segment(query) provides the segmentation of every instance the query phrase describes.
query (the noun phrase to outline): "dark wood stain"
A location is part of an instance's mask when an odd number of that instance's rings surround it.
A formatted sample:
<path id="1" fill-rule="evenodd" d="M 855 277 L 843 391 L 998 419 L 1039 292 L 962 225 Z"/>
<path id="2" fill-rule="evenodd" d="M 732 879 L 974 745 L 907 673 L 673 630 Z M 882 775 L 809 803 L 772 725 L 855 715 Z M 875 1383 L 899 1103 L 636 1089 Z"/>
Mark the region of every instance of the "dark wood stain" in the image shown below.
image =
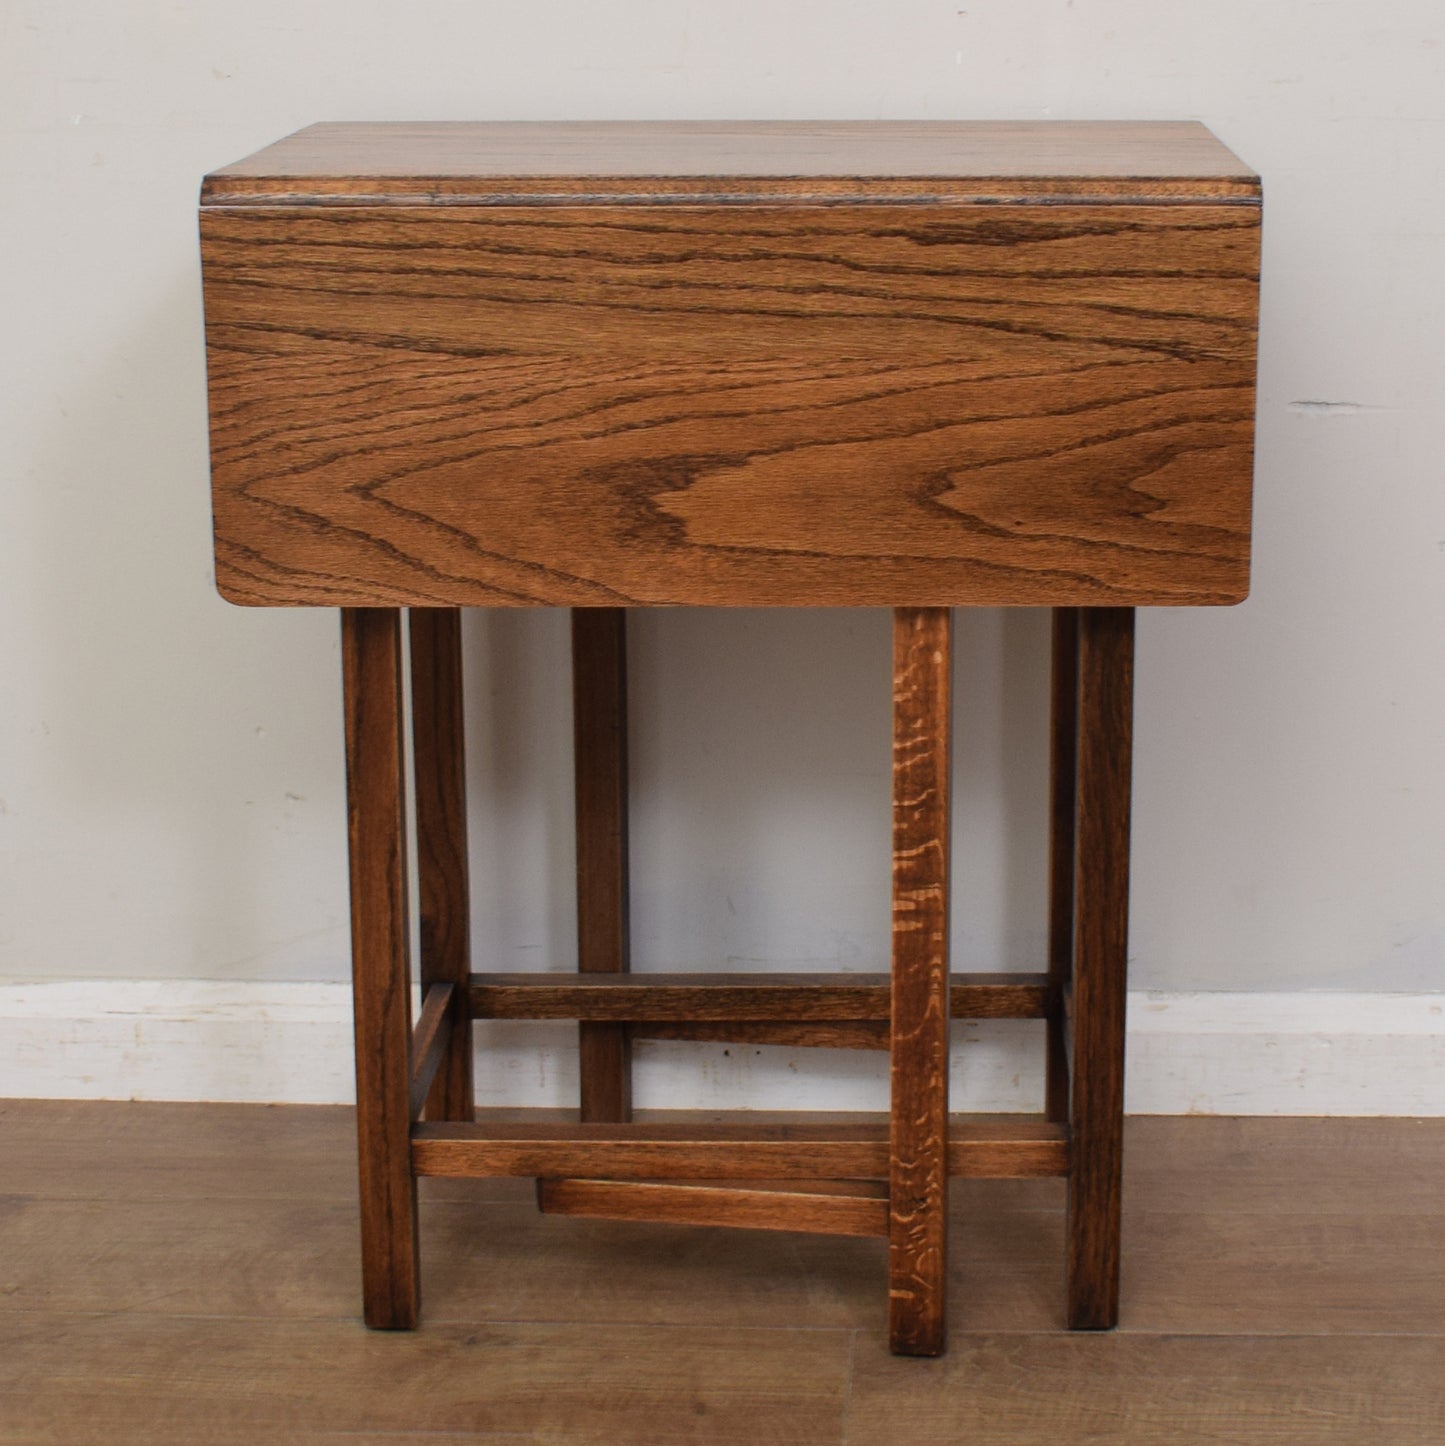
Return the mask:
<path id="1" fill-rule="evenodd" d="M 365 1311 L 369 1325 L 407 1327 L 417 1320 L 417 1177 L 539 1176 L 544 1206 L 563 1214 L 888 1236 L 889 1345 L 897 1354 L 936 1355 L 944 1348 L 948 1179 L 1068 1177 L 1068 1324 L 1098 1330 L 1118 1320 L 1133 607 L 1238 602 L 1248 585 L 1259 237 L 1259 181 L 1195 124 L 316 126 L 206 180 L 201 214 L 218 588 L 238 604 L 342 607 Z M 629 975 L 625 607 L 665 605 L 881 605 L 894 609 L 893 945 L 890 975 Z M 579 960 L 575 975 L 470 973 L 459 607 L 573 607 Z M 950 606 L 1053 606 L 1048 973 L 948 976 Z M 892 1104 L 887 1118 L 631 1122 L 630 1047 L 634 1037 L 890 1050 Z M 579 1020 L 581 1121 L 472 1119 L 472 1017 Z M 1045 1116 L 995 1122 L 947 1115 L 949 1018 L 1045 1018 L 1048 1068 Z M 410 609 L 424 1007 L 410 1027 L 400 609 Z"/>
<path id="2" fill-rule="evenodd" d="M 1050 999 L 1046 1063 L 1046 1115 L 1061 1122 L 1069 1117 L 1068 1049 L 1062 999 L 1072 977 L 1074 926 L 1075 823 L 1078 708 L 1078 609 L 1060 608 L 1053 611 L 1051 658 L 1049 847 L 1048 870 L 1048 980 Z"/>
<path id="3" fill-rule="evenodd" d="M 474 1017 L 696 1022 L 713 1021 L 887 1021 L 890 1011 L 890 980 L 887 974 L 818 972 L 708 973 L 650 973 L 624 977 L 540 972 L 471 974 L 471 1007 Z M 1047 975 L 998 973 L 953 975 L 949 982 L 952 1018 L 1040 1018 L 1045 1016 Z"/>
<path id="4" fill-rule="evenodd" d="M 931 205 L 1091 198 L 1096 204 L 1143 198 L 1180 202 L 1223 199 L 1258 204 L 1259 179 L 1198 122 L 1045 122 L 951 121 L 675 122 L 573 122 L 329 123 L 310 126 L 205 178 L 202 204 L 489 204 L 524 201 L 530 204 L 742 204 L 767 199 L 798 205 L 855 204 L 886 198 Z"/>
<path id="5" fill-rule="evenodd" d="M 876 1192 L 808 1189 L 809 1181 L 792 1190 L 782 1181 L 770 1187 L 668 1182 L 567 1179 L 538 1181 L 538 1204 L 544 1213 L 603 1218 L 848 1236 L 887 1236 L 888 1212 L 886 1196 Z"/>
<path id="6" fill-rule="evenodd" d="M 482 1118 L 475 1124 L 421 1124 L 412 1133 L 412 1163 L 417 1174 L 471 1178 L 504 1175 L 630 1179 L 881 1179 L 890 1177 L 890 1132 L 888 1116 L 842 1121 L 826 1113 L 799 1116 L 774 1124 L 750 1111 L 726 1118 L 672 1123 L 663 1112 L 648 1122 L 612 1125 Z M 1029 1115 L 987 1119 L 965 1116 L 950 1118 L 928 1142 L 930 1177 L 1022 1178 L 1065 1174 L 1069 1166 L 1068 1129 Z M 909 1218 L 921 1218 L 915 1206 Z"/>
<path id="7" fill-rule="evenodd" d="M 409 1117 L 414 1122 L 422 1118 L 434 1085 L 452 1043 L 452 1021 L 455 1011 L 455 985 L 449 982 L 438 982 L 426 986 L 419 1015 L 413 1031 L 410 1059 Z M 473 1118 L 470 1109 L 464 1118 Z"/>
<path id="8" fill-rule="evenodd" d="M 891 1349 L 903 1355 L 937 1355 L 944 1349 L 948 1154 L 950 801 L 952 619 L 948 609 L 896 609 L 893 628 L 893 710 L 892 976 L 890 1021 L 889 1328 Z"/>
<path id="9" fill-rule="evenodd" d="M 1131 609 L 1085 609 L 1080 616 L 1078 648 L 1078 740 L 1077 757 L 1075 931 L 1071 1021 L 1072 1058 L 1072 1169 L 1069 1188 L 1068 1313 L 1071 1329 L 1109 1329 L 1118 1322 L 1119 1294 L 1127 957 L 1134 616 Z"/>
<path id="10" fill-rule="evenodd" d="M 450 984 L 446 1052 L 427 1103 L 427 1118 L 468 1121 L 473 1113 L 473 1051 L 467 989 L 471 961 L 462 669 L 459 613 L 454 610 L 412 608 L 409 615 L 411 688 L 419 892 L 420 972 L 423 989 L 433 984 Z"/>
<path id="11" fill-rule="evenodd" d="M 411 1329 L 419 1310 L 416 1181 L 409 1167 L 411 1015 L 402 706 L 403 677 L 400 614 L 392 609 L 349 609 L 342 611 L 342 654 L 345 708 L 358 1141 L 364 1311 L 367 1324 L 378 1329 Z"/>
<path id="12" fill-rule="evenodd" d="M 811 1021 L 774 1020 L 673 1020 L 639 1021 L 627 1025 L 631 1039 L 658 1039 L 782 1046 L 786 1047 L 885 1050 L 889 1047 L 887 1019 L 875 1020 Z"/>
<path id="13" fill-rule="evenodd" d="M 1258 232 L 1254 207 L 1074 206 L 924 210 L 449 208 L 208 208 L 202 219 L 210 368 L 218 585 L 234 602 L 273 605 L 837 605 L 1222 603 L 1247 590 Z"/>
<path id="14" fill-rule="evenodd" d="M 572 632 L 578 934 L 578 967 L 583 975 L 625 975 L 630 967 L 629 904 L 626 624 L 624 609 L 573 609 Z M 581 1119 L 585 1122 L 622 1122 L 632 1117 L 630 1040 L 624 1024 L 584 1019 L 579 1025 Z"/>

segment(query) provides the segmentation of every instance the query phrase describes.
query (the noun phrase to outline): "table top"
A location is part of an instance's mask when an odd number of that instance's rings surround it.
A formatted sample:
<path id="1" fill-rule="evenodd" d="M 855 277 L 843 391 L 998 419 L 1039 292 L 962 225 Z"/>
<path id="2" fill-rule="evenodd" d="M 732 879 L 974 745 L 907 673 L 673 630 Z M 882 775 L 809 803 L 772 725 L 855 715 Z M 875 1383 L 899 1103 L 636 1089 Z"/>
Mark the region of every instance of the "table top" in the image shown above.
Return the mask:
<path id="1" fill-rule="evenodd" d="M 203 205 L 334 199 L 452 200 L 559 196 L 615 201 L 620 197 L 903 196 L 1005 201 L 1018 197 L 1147 199 L 1258 200 L 1259 179 L 1202 125 L 1196 122 L 658 122 L 336 123 L 312 125 L 205 178 Z"/>
<path id="2" fill-rule="evenodd" d="M 288 606 L 1158 605 L 1235 603 L 1248 591 L 1260 206 L 1259 179 L 1195 123 L 885 123 L 321 124 L 206 178 L 201 209 L 218 587 L 236 603 Z"/>

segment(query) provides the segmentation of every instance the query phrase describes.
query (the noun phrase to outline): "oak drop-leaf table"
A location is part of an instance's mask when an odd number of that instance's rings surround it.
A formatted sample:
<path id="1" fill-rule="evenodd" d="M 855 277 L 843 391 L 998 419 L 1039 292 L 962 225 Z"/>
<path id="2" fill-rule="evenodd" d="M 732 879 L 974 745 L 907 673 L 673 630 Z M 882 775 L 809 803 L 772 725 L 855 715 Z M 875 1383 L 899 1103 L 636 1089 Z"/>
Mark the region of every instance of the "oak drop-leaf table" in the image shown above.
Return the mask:
<path id="1" fill-rule="evenodd" d="M 886 1236 L 891 1347 L 928 1355 L 943 1349 L 947 1178 L 954 1176 L 1068 1176 L 1068 1324 L 1105 1329 L 1117 1321 L 1134 608 L 1236 603 L 1248 585 L 1260 192 L 1258 180 L 1202 127 L 1191 123 L 349 124 L 313 126 L 205 179 L 201 208 L 218 588 L 236 604 L 342 609 L 365 1318 L 373 1327 L 412 1327 L 418 1318 L 417 1176 L 534 1175 L 542 1208 L 564 1213 Z M 892 974 L 628 974 L 625 616 L 633 606 L 879 606 L 894 609 Z M 469 956 L 458 608 L 573 608 L 579 971 L 477 974 Z M 1049 960 L 1036 974 L 951 974 L 948 967 L 950 607 L 1053 608 Z M 630 1040 L 656 1037 L 890 1050 L 891 1110 L 871 1122 L 633 1122 L 629 1086 Z M 478 1120 L 472 1103 L 470 1022 L 475 1018 L 579 1020 L 582 1100 L 575 1124 Z M 947 1111 L 949 1018 L 1045 1019 L 1048 1095 L 1043 1115 L 974 1120 Z M 422 1008 L 411 1018 L 402 692 L 410 685 L 420 887 Z"/>

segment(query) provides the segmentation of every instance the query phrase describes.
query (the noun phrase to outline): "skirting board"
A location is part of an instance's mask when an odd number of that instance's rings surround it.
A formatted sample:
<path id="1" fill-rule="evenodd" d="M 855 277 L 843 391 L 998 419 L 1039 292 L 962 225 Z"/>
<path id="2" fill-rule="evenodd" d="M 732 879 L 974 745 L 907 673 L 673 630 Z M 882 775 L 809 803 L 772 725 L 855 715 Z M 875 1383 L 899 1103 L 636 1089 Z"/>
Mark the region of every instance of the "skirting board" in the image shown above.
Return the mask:
<path id="1" fill-rule="evenodd" d="M 349 988 L 342 984 L 191 981 L 77 981 L 0 985 L 0 1097 L 347 1103 L 353 1098 Z M 1144 1114 L 1445 1116 L 1445 994 L 1138 993 L 1129 996 L 1127 1109 Z M 886 1104 L 886 1055 L 874 1053 L 639 1041 L 635 1047 L 637 1104 L 683 1108 L 882 1109 Z M 566 1024 L 490 1023 L 476 1026 L 478 1104 L 568 1106 L 576 1102 L 575 1029 Z M 1042 1097 L 1042 1024 L 1028 1021 L 973 1021 L 954 1024 L 954 1109 L 991 1111 L 1038 1110 Z"/>

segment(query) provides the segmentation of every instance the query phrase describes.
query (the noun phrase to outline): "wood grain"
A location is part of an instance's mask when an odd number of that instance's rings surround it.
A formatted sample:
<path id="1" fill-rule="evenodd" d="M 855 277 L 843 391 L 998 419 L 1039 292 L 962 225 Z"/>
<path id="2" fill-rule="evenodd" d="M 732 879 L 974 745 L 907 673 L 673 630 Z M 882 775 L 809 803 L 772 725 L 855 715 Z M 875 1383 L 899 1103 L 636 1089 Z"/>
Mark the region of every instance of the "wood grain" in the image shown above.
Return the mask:
<path id="1" fill-rule="evenodd" d="M 1198 126 L 817 126 L 320 127 L 207 179 L 202 216 L 218 587 L 233 602 L 345 607 L 362 1203 L 368 1322 L 406 1326 L 416 1315 L 415 1170 L 457 1175 L 889 1175 L 890 1343 L 900 1353 L 942 1350 L 947 1174 L 1071 1174 L 1069 1323 L 1103 1327 L 1117 1317 L 1132 606 L 1236 602 L 1248 587 L 1259 183 Z M 890 1001 L 859 1007 L 874 985 L 816 978 L 627 981 L 624 605 L 693 605 L 891 605 L 895 612 L 894 958 Z M 947 971 L 948 604 L 1054 605 L 1057 622 L 1050 976 L 1026 1006 L 1050 1017 L 1048 1123 L 960 1134 L 946 1117 L 950 990 Z M 572 605 L 577 647 L 579 973 L 601 987 L 467 975 L 459 645 L 455 607 Z M 876 1127 L 627 1127 L 628 1031 L 750 1029 L 874 1044 L 887 1020 L 894 1099 L 886 1143 Z M 469 1021 L 479 1002 L 497 1016 L 581 1018 L 583 1113 L 582 1127 L 470 1125 Z M 429 995 L 416 1047 L 413 1113 L 434 1060 L 447 1048 L 429 1113 L 448 1116 L 405 1139 L 407 995 L 398 688 L 397 607 L 415 607 L 419 817 L 444 857 L 422 863 L 424 981 L 454 988 Z M 1080 608 L 1076 760 L 1070 759 L 1064 612 Z M 973 981 L 963 996 L 985 1016 L 1018 1013 L 1021 987 Z"/>
<path id="2" fill-rule="evenodd" d="M 626 624 L 624 609 L 573 609 L 572 616 L 578 966 L 582 974 L 620 976 L 630 969 Z M 621 1122 L 632 1117 L 630 1043 L 624 1025 L 584 1019 L 579 1025 L 581 1119 L 585 1122 Z"/>
<path id="3" fill-rule="evenodd" d="M 500 1174 L 545 1177 L 586 1176 L 621 1179 L 640 1178 L 715 1179 L 719 1178 L 876 1177 L 886 1166 L 887 1139 L 877 1126 L 820 1124 L 814 1127 L 723 1123 L 699 1126 L 641 1125 L 513 1125 L 480 1123 L 476 1126 L 422 1125 L 413 1138 L 413 1159 L 417 1173 L 465 1176 Z"/>
<path id="4" fill-rule="evenodd" d="M 914 1370 L 865 1345 L 856 1359 L 849 1411 L 848 1446 L 896 1446 L 905 1419 L 909 1446 L 1017 1446 L 1024 1442 L 1048 1442 L 1052 1446 L 1179 1446 L 1183 1442 L 1283 1446 L 1353 1446 L 1376 1441 L 1396 1446 L 1434 1446 L 1445 1418 L 1440 1340 L 1362 1338 L 1334 1341 L 1311 1336 L 1265 1339 L 1193 1335 L 1084 1337 L 1056 1334 L 978 1335 L 960 1341 L 925 1385 Z"/>
<path id="5" fill-rule="evenodd" d="M 718 1330 L 701 1318 L 686 1326 L 517 1322 L 438 1324 L 404 1337 L 377 1337 L 344 1320 L 160 1319 L 107 1312 L 98 1316 L 51 1316 L 38 1331 L 33 1321 L 0 1316 L 0 1348 L 6 1357 L 5 1420 L 32 1428 L 20 1441 L 79 1445 L 145 1442 L 351 1446 L 396 1432 L 417 1446 L 462 1440 L 492 1446 L 538 1443 L 599 1446 L 640 1439 L 696 1446 L 752 1440 L 771 1446 L 836 1446 L 841 1430 L 849 1352 L 846 1332 Z"/>
<path id="6" fill-rule="evenodd" d="M 883 195 L 933 201 L 1078 196 L 1258 199 L 1259 179 L 1200 124 L 1193 122 L 920 122 L 737 122 L 351 123 L 312 125 L 205 178 L 203 205 L 305 201 L 315 204 L 400 200 L 452 204 L 522 197 L 615 200 L 632 197 L 654 204 L 669 198 L 726 197 L 732 201 L 769 197 L 822 201 Z"/>
<path id="7" fill-rule="evenodd" d="M 888 1020 L 892 988 L 888 974 L 780 971 L 763 973 L 649 973 L 626 976 L 537 972 L 471 974 L 470 981 L 471 1010 L 475 1018 L 584 1019 L 603 1021 L 785 1021 L 790 1023 Z M 1048 985 L 1044 974 L 980 973 L 953 975 L 949 985 L 950 1011 L 953 1018 L 1042 1018 Z"/>
<path id="8" fill-rule="evenodd" d="M 251 1200 L 303 1197 L 354 1202 L 356 1198 L 356 1151 L 354 1110 L 335 1106 L 275 1107 L 150 1101 L 144 1109 L 131 1101 L 29 1100 L 0 1099 L 0 1153 L 5 1161 L 5 1192 L 51 1200 L 123 1197 L 146 1203 L 170 1199 L 201 1200 L 228 1195 Z"/>
<path id="9" fill-rule="evenodd" d="M 413 1033 L 410 1054 L 409 1114 L 413 1123 L 422 1117 L 433 1085 L 444 1059 L 450 1051 L 455 986 L 449 982 L 428 985 L 423 995 L 422 1005 Z"/>
<path id="10" fill-rule="evenodd" d="M 806 1021 L 766 1020 L 700 1020 L 636 1021 L 627 1027 L 632 1040 L 668 1040 L 778 1046 L 793 1048 L 819 1048 L 885 1050 L 889 1047 L 887 1020 Z"/>
<path id="11" fill-rule="evenodd" d="M 39 1322 L 51 1312 L 245 1317 L 260 1331 L 276 1318 L 349 1320 L 355 1315 L 355 1144 L 350 1108 L 11 1100 L 0 1106 L 0 1147 L 8 1195 L 0 1198 L 0 1278 L 7 1312 Z M 1127 1120 L 1123 1323 L 1135 1334 L 1445 1334 L 1445 1120 L 1134 1117 Z M 876 1330 L 881 1251 L 863 1243 L 768 1236 L 620 1230 L 536 1217 L 530 1180 L 427 1180 L 422 1189 L 425 1321 L 570 1320 L 604 1298 L 609 1321 Z M 1064 1245 L 1063 1180 L 956 1180 L 951 1203 L 953 1329 L 1057 1331 L 1064 1324 L 1059 1278 Z M 816 1193 L 827 1181 L 785 1182 Z"/>
<path id="12" fill-rule="evenodd" d="M 264 605 L 667 605 L 1199 604 L 1236 602 L 1247 591 L 1259 218 L 1254 206 L 1097 205 L 908 207 L 881 204 L 818 209 L 781 206 L 209 207 L 202 216 L 218 586 L 233 602 Z"/>
<path id="13" fill-rule="evenodd" d="M 341 1106 L 0 1099 L 0 1151 L 5 1159 L 7 1191 L 46 1201 L 126 1199 L 147 1203 L 228 1198 L 269 1209 L 266 1203 L 304 1200 L 355 1203 L 354 1111 Z M 1150 1116 L 1126 1116 L 1127 1209 L 1153 1213 L 1231 1215 L 1309 1214 L 1339 1219 L 1445 1214 L 1445 1119 L 1385 1118 Z M 955 1195 L 981 1207 L 985 1196 L 1000 1210 L 1062 1210 L 1062 1182 L 953 1187 Z M 427 1198 L 522 1201 L 524 1194 L 505 1181 L 496 1197 L 467 1182 L 453 1192 L 436 1180 L 427 1186 Z M 573 1112 L 556 1110 L 531 1114 L 565 1124 Z M 697 1124 L 716 1118 L 713 1110 L 688 1113 Z M 772 1112 L 761 1112 L 764 1122 L 786 1122 Z M 859 1122 L 858 1117 L 842 1112 L 840 1122 Z"/>
<path id="14" fill-rule="evenodd" d="M 424 1330 L 444 1321 L 570 1319 L 604 1299 L 609 1319 L 639 1322 L 878 1329 L 881 1251 L 815 1251 L 793 1256 L 765 1248 L 756 1235 L 689 1242 L 681 1232 L 584 1230 L 537 1218 L 530 1180 L 430 1182 L 422 1199 Z M 355 1317 L 355 1201 L 308 1199 L 299 1181 L 291 1199 L 259 1202 L 223 1193 L 203 1200 L 139 1201 L 127 1195 L 133 1179 L 117 1156 L 104 1155 L 125 1181 L 109 1198 L 13 1201 L 0 1218 L 6 1313 L 78 1312 L 306 1319 Z M 1272 1210 L 1159 1210 L 1130 1178 L 1123 1322 L 1131 1332 L 1280 1335 L 1445 1334 L 1445 1213 L 1294 1211 L 1305 1177 L 1291 1170 L 1274 1174 Z M 1059 1280 L 1064 1238 L 1062 1210 L 1048 1180 L 958 1182 L 951 1208 L 950 1288 L 962 1292 L 951 1315 L 954 1329 L 1057 1331 L 1064 1325 Z M 746 1188 L 865 1195 L 869 1182 L 745 1182 Z M 1192 1179 L 1205 1186 L 1203 1171 L 1228 1167 L 1224 1154 L 1186 1149 Z M 1010 1302 L 1008 1281 L 1029 1278 Z M 238 1162 L 242 1174 L 260 1166 L 249 1156 Z M 511 1200 L 498 1199 L 497 1185 L 515 1187 Z M 456 1193 L 442 1200 L 434 1188 L 445 1183 Z M 1042 1188 L 1048 1203 L 1028 1202 Z"/>
<path id="15" fill-rule="evenodd" d="M 889 1127 L 885 1117 L 861 1122 L 839 1121 L 823 1113 L 777 1124 L 755 1119 L 679 1123 L 651 1121 L 619 1125 L 479 1120 L 476 1125 L 422 1123 L 413 1132 L 412 1156 L 417 1174 L 473 1178 L 501 1175 L 544 1177 L 580 1176 L 618 1179 L 883 1178 L 889 1174 Z M 949 1120 L 946 1135 L 946 1168 L 949 1175 L 988 1178 L 1022 1178 L 1066 1173 L 1069 1151 L 1066 1128 L 1029 1115 L 977 1121 L 959 1115 Z"/>
<path id="16" fill-rule="evenodd" d="M 353 1112 L 336 1107 L 14 1100 L 0 1102 L 0 1290 L 0 1436 L 72 1446 L 148 1443 L 376 1443 L 419 1445 L 445 1437 L 610 1443 L 635 1437 L 639 1420 L 662 1441 L 894 1444 L 902 1420 L 912 1441 L 1166 1446 L 1193 1438 L 1276 1446 L 1369 1442 L 1438 1446 L 1445 1350 L 1445 1120 L 1132 1117 L 1128 1122 L 1125 1331 L 1064 1335 L 1057 1272 L 1063 1237 L 1061 1181 L 960 1181 L 954 1186 L 951 1357 L 935 1366 L 891 1359 L 876 1321 L 881 1245 L 870 1239 L 635 1226 L 537 1215 L 528 1182 L 426 1181 L 422 1206 L 428 1242 L 426 1329 L 399 1335 L 368 1334 L 355 1324 Z"/>
<path id="17" fill-rule="evenodd" d="M 1077 847 L 1075 950 L 1072 991 L 1072 1163 L 1069 1186 L 1068 1317 L 1072 1329 L 1109 1329 L 1118 1322 L 1119 1296 L 1129 878 L 1134 617 L 1130 609 L 1085 609 L 1080 614 L 1078 665 Z"/>
<path id="18" fill-rule="evenodd" d="M 887 1236 L 888 1202 L 875 1194 L 769 1189 L 686 1183 L 575 1179 L 546 1179 L 538 1181 L 538 1207 L 545 1213 L 615 1219 L 849 1236 Z"/>
<path id="19" fill-rule="evenodd" d="M 366 1323 L 373 1328 L 408 1329 L 415 1325 L 419 1306 L 416 1186 L 410 1159 L 410 1083 L 411 1009 L 402 697 L 403 680 L 400 614 L 394 610 L 348 609 L 342 612 L 342 660 L 344 685 L 358 1144 L 364 1309 Z"/>
<path id="20" fill-rule="evenodd" d="M 452 985 L 445 1057 L 427 1102 L 427 1118 L 469 1121 L 474 1111 L 472 1038 L 466 991 L 471 961 L 463 696 L 460 617 L 456 610 L 413 608 L 409 614 L 410 665 L 417 843 L 420 973 L 423 989 L 438 982 Z"/>
<path id="21" fill-rule="evenodd" d="M 1046 1054 L 1046 1116 L 1061 1121 L 1069 1119 L 1069 1070 L 1063 995 L 1072 977 L 1074 930 L 1075 823 L 1078 715 L 1078 610 L 1055 608 L 1052 619 L 1051 666 L 1048 894 L 1048 970 L 1049 1000 Z"/>
<path id="22" fill-rule="evenodd" d="M 952 619 L 948 609 L 896 609 L 893 628 L 893 698 L 892 971 L 890 1027 L 889 1266 L 889 1346 L 896 1354 L 937 1355 L 944 1349 L 948 1178 L 950 756 Z"/>
<path id="23" fill-rule="evenodd" d="M 1164 1212 L 1256 1215 L 1305 1210 L 1316 1215 L 1359 1218 L 1445 1212 L 1445 1118 L 1311 1118 L 1127 1116 L 1127 1208 Z M 1386 1228 L 1360 1223 L 1362 1233 Z"/>

